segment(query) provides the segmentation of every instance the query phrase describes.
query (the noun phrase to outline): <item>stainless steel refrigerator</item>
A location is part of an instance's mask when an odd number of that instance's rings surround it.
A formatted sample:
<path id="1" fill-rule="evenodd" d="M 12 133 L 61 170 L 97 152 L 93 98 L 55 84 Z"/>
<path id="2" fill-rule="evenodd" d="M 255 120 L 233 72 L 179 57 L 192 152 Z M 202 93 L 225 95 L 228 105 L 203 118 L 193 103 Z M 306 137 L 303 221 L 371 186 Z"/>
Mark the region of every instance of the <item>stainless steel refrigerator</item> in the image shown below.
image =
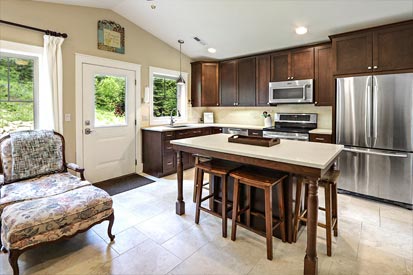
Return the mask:
<path id="1" fill-rule="evenodd" d="M 413 73 L 405 73 L 403 74 L 377 75 L 341 78 L 337 79 L 336 114 L 336 142 L 345 146 L 344 152 L 340 156 L 338 160 L 338 167 L 341 172 L 339 183 L 339 188 L 345 190 L 398 203 L 411 209 L 413 202 Z"/>

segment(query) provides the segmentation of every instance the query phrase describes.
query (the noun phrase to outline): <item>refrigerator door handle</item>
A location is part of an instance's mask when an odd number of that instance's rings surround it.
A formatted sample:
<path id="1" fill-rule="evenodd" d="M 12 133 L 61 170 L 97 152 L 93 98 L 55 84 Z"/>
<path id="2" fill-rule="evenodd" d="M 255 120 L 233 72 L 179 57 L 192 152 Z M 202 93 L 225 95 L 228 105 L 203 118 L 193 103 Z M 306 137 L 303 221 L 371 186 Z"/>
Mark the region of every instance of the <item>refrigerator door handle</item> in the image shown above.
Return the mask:
<path id="1" fill-rule="evenodd" d="M 370 76 L 367 82 L 367 100 L 365 100 L 365 107 L 366 111 L 365 122 L 365 132 L 367 133 L 366 138 L 366 144 L 370 145 L 369 146 L 373 145 L 371 143 L 371 117 L 372 109 L 371 111 L 372 97 L 372 88 L 370 78 Z"/>
<path id="2" fill-rule="evenodd" d="M 374 75 L 373 94 L 373 116 L 372 123 L 373 121 L 372 132 L 373 132 L 372 139 L 372 147 L 374 147 L 376 143 L 377 137 L 377 126 L 378 106 L 377 107 L 378 101 L 377 99 L 378 95 L 378 91 L 377 80 L 375 76 Z"/>
<path id="3" fill-rule="evenodd" d="M 404 158 L 408 158 L 408 154 L 396 152 L 390 153 L 378 151 L 367 150 L 358 148 L 348 147 L 346 147 L 342 150 L 349 152 L 366 154 L 382 156 L 395 157 Z"/>

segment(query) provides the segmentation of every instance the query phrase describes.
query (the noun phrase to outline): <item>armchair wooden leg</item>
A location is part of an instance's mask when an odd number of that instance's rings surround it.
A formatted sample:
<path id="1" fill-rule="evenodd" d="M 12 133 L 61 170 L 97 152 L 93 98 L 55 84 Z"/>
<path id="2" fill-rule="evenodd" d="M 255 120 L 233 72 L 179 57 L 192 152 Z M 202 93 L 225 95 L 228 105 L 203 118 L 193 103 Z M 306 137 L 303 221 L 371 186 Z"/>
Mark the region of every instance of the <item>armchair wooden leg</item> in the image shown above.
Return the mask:
<path id="1" fill-rule="evenodd" d="M 112 242 L 115 238 L 115 235 L 112 234 L 112 229 L 114 222 L 114 213 L 112 213 L 108 218 L 109 221 L 108 230 L 107 232 L 110 239 Z"/>
<path id="2" fill-rule="evenodd" d="M 13 271 L 13 275 L 17 275 L 19 274 L 18 261 L 19 256 L 23 253 L 22 252 L 21 250 L 13 250 L 13 249 L 9 251 L 9 255 L 8 260 L 11 266 Z"/>

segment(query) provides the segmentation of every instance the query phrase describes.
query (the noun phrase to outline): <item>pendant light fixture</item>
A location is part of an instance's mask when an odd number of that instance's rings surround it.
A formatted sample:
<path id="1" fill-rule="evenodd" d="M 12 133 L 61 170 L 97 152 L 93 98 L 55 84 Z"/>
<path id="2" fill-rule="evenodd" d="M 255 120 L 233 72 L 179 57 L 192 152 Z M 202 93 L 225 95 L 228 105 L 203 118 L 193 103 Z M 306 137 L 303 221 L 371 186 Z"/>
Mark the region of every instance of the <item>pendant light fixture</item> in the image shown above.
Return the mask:
<path id="1" fill-rule="evenodd" d="M 178 85 L 183 86 L 181 85 L 185 85 L 185 81 L 182 76 L 181 63 L 181 59 L 182 55 L 181 51 L 181 47 L 184 42 L 183 40 L 178 40 L 178 42 L 180 45 L 180 73 L 179 77 L 176 82 L 177 84 Z"/>

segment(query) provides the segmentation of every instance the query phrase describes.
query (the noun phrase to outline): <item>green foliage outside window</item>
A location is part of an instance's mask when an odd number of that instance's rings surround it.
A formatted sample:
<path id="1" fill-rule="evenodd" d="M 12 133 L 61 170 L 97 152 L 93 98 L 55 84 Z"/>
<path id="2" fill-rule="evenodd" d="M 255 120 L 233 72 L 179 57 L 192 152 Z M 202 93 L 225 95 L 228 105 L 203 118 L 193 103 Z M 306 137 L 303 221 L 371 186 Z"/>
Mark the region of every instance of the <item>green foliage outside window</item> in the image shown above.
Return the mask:
<path id="1" fill-rule="evenodd" d="M 105 75 L 95 75 L 95 106 L 96 126 L 108 126 L 112 125 L 125 124 L 125 103 L 126 81 L 126 77 L 120 77 Z"/>
<path id="2" fill-rule="evenodd" d="M 2 56 L 0 58 L 0 134 L 3 134 L 18 130 L 30 129 L 34 129 L 34 60 L 27 58 L 21 58 Z"/>
<path id="3" fill-rule="evenodd" d="M 176 80 L 165 77 L 159 76 L 155 76 L 153 79 L 153 117 L 159 117 L 170 116 L 171 112 L 177 107 L 178 100 L 177 99 L 177 87 Z M 174 117 L 176 114 L 174 111 Z"/>

